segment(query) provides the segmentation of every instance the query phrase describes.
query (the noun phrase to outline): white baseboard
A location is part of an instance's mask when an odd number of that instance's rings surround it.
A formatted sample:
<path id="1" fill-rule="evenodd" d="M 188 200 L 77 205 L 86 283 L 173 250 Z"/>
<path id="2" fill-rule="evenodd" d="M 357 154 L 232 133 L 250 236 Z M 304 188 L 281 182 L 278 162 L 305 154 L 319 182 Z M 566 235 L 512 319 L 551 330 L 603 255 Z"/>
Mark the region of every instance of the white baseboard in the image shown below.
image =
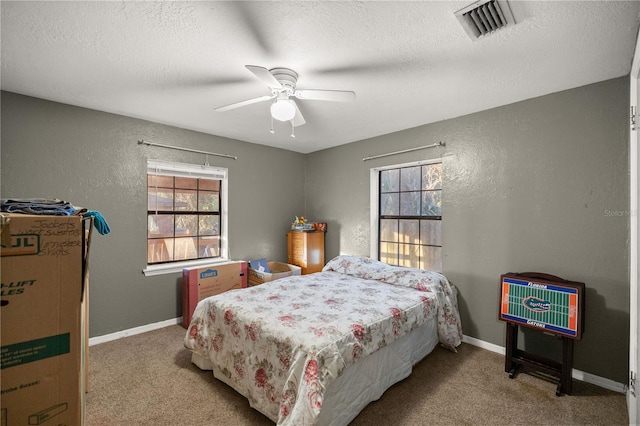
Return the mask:
<path id="1" fill-rule="evenodd" d="M 572 377 L 577 380 L 583 381 L 589 383 L 599 386 L 603 388 L 625 394 L 627 393 L 627 387 L 625 384 L 613 381 L 613 380 L 581 371 L 582 370 L 573 369 L 572 373 Z"/>
<path id="2" fill-rule="evenodd" d="M 606 389 L 621 393 L 626 394 L 627 390 L 627 385 L 602 377 L 581 371 L 582 370 L 572 369 L 572 377 L 575 379 L 596 385 Z M 497 345 L 474 338 L 469 336 L 463 335 L 463 342 L 503 355 L 506 353 L 506 348 L 502 346 Z"/>
<path id="3" fill-rule="evenodd" d="M 182 323 L 182 316 L 177 318 L 163 321 L 133 328 L 105 335 L 94 337 L 89 339 L 89 346 L 100 344 L 119 339 L 125 337 L 143 333 L 173 325 L 180 324 Z"/>
<path id="4" fill-rule="evenodd" d="M 465 335 L 463 335 L 463 342 L 466 343 L 497 353 L 504 355 L 506 351 L 505 347 L 497 345 L 484 341 Z"/>

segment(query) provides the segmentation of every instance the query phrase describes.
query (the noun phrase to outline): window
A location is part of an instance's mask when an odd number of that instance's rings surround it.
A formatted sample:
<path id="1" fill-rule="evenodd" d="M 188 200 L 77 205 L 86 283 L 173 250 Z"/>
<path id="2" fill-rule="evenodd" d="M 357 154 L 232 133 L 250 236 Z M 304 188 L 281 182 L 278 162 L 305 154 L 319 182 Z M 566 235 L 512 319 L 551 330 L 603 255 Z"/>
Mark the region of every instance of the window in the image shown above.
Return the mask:
<path id="1" fill-rule="evenodd" d="M 372 169 L 372 213 L 372 239 L 372 256 L 388 264 L 442 272 L 442 234 L 441 230 L 442 176 L 442 162 L 438 162 L 418 163 L 390 167 L 382 169 Z"/>
<path id="2" fill-rule="evenodd" d="M 147 173 L 147 267 L 144 271 L 146 275 L 181 271 L 184 267 L 195 267 L 201 264 L 227 259 L 226 217 L 227 201 L 227 169 L 179 163 L 164 162 L 149 159 Z"/>

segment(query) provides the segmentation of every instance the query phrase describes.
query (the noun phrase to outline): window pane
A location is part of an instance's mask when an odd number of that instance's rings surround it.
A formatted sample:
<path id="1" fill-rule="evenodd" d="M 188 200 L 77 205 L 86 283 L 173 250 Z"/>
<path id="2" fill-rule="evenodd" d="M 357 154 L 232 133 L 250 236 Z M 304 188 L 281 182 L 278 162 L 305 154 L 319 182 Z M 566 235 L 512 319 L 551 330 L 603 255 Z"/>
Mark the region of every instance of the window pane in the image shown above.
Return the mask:
<path id="1" fill-rule="evenodd" d="M 209 236 L 220 235 L 220 216 L 216 215 L 199 215 L 199 236 Z"/>
<path id="2" fill-rule="evenodd" d="M 196 190 L 198 186 L 198 179 L 196 178 L 180 177 L 175 177 L 175 188 L 186 189 L 191 189 Z"/>
<path id="3" fill-rule="evenodd" d="M 399 241 L 403 243 L 420 244 L 419 231 L 419 220 L 399 220 Z"/>
<path id="4" fill-rule="evenodd" d="M 399 169 L 394 169 L 392 170 L 385 170 L 380 173 L 380 192 L 384 193 L 387 192 L 397 192 L 399 189 Z"/>
<path id="5" fill-rule="evenodd" d="M 195 215 L 176 215 L 175 220 L 175 237 L 188 236 L 197 236 L 198 229 L 197 216 Z"/>
<path id="6" fill-rule="evenodd" d="M 400 216 L 420 216 L 420 192 L 401 192 L 400 195 Z"/>
<path id="7" fill-rule="evenodd" d="M 173 260 L 173 250 L 169 251 L 165 243 L 166 239 L 149 239 L 148 242 L 148 256 L 147 263 L 151 264 L 152 263 L 165 262 Z M 172 238 L 167 240 L 172 241 Z"/>
<path id="8" fill-rule="evenodd" d="M 392 193 L 390 194 L 382 194 L 380 199 L 381 201 L 380 213 L 382 216 L 393 215 L 399 215 L 399 193 Z"/>
<path id="9" fill-rule="evenodd" d="M 174 238 L 174 260 L 180 260 L 195 259 L 197 258 L 196 243 L 196 238 Z"/>
<path id="10" fill-rule="evenodd" d="M 422 190 L 442 189 L 442 163 L 438 163 L 436 164 L 431 164 L 422 166 L 423 181 Z"/>
<path id="11" fill-rule="evenodd" d="M 198 254 L 200 258 L 214 257 L 220 256 L 220 237 L 200 237 L 198 245 Z"/>
<path id="12" fill-rule="evenodd" d="M 177 189 L 175 191 L 175 211 L 197 211 L 197 192 L 193 190 Z"/>
<path id="13" fill-rule="evenodd" d="M 435 245 L 440 246 L 442 245 L 441 228 L 442 220 L 422 220 L 420 223 L 421 243 L 427 245 Z"/>
<path id="14" fill-rule="evenodd" d="M 206 179 L 201 178 L 199 181 L 199 190 L 215 191 L 219 192 L 220 190 L 220 180 Z"/>
<path id="15" fill-rule="evenodd" d="M 148 238 L 156 238 L 173 237 L 174 229 L 174 216 L 171 214 L 162 214 L 158 215 L 148 215 Z"/>
<path id="16" fill-rule="evenodd" d="M 397 242 L 398 240 L 398 220 L 392 219 L 382 219 L 380 226 L 381 227 L 380 234 L 380 241 Z"/>
<path id="17" fill-rule="evenodd" d="M 173 188 L 173 176 L 168 176 L 154 175 L 150 174 L 148 177 L 148 187 L 161 188 Z"/>
<path id="18" fill-rule="evenodd" d="M 422 192 L 422 216 L 441 216 L 441 190 L 436 190 L 434 191 L 426 191 Z"/>
<path id="19" fill-rule="evenodd" d="M 215 192 L 203 191 L 199 191 L 198 203 L 199 203 L 198 207 L 198 211 L 206 211 L 219 212 L 219 193 Z"/>
<path id="20" fill-rule="evenodd" d="M 423 250 L 424 254 L 422 263 L 421 268 L 422 269 L 438 272 L 442 272 L 442 247 L 437 247 L 423 246 Z"/>
<path id="21" fill-rule="evenodd" d="M 392 265 L 397 265 L 398 244 L 392 243 L 380 242 L 380 260 L 385 263 Z"/>
<path id="22" fill-rule="evenodd" d="M 409 244 L 399 244 L 399 258 L 398 265 L 407 267 L 420 268 L 420 252 L 421 246 L 417 245 Z"/>
<path id="23" fill-rule="evenodd" d="M 173 191 L 164 189 L 148 188 L 148 211 L 173 211 Z"/>
<path id="24" fill-rule="evenodd" d="M 418 166 L 414 167 L 405 168 L 401 169 L 401 185 L 400 187 L 401 191 L 415 191 L 421 189 L 421 168 Z"/>

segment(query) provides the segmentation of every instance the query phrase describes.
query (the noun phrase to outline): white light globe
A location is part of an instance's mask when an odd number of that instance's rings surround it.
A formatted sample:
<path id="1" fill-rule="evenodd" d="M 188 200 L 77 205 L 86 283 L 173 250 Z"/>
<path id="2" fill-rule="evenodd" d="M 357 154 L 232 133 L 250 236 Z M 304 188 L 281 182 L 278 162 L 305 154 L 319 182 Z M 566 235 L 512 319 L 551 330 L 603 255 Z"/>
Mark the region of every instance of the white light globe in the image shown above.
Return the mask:
<path id="1" fill-rule="evenodd" d="M 273 103 L 270 108 L 271 112 L 273 118 L 280 121 L 287 121 L 291 120 L 295 117 L 296 111 L 294 104 L 290 100 L 286 99 L 280 99 Z"/>

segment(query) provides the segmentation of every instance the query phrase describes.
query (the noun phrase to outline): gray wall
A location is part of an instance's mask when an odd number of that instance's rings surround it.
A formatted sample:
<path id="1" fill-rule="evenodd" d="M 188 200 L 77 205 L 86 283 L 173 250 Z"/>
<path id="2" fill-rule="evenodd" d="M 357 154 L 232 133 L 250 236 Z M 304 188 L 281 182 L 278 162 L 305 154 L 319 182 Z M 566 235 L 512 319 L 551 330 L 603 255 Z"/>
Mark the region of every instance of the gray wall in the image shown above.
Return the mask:
<path id="1" fill-rule="evenodd" d="M 341 254 L 369 255 L 369 168 L 441 157 L 443 161 L 443 271 L 460 290 L 459 300 L 464 334 L 501 346 L 505 344 L 505 324 L 498 320 L 498 285 L 501 273 L 533 271 L 544 272 L 586 284 L 586 324 L 584 338 L 575 344 L 574 368 L 625 383 L 628 369 L 629 300 L 628 245 L 629 184 L 628 179 L 628 81 L 625 77 L 545 96 L 490 110 L 309 154 L 307 158 L 307 210 L 312 219 L 328 221 L 326 258 Z M 530 352 L 542 347 L 558 356 L 557 341 L 536 342 L 537 331 L 520 339 Z M 447 147 L 432 148 L 364 162 L 363 157 L 431 144 L 443 141 Z"/>
<path id="2" fill-rule="evenodd" d="M 205 163 L 205 155 L 138 145 L 137 141 L 143 139 L 147 141 L 235 155 L 237 160 L 209 156 L 209 164 L 229 169 L 229 245 L 231 258 L 249 260 L 262 257 L 277 261 L 287 261 L 286 233 L 295 215 L 300 215 L 304 208 L 304 155 L 292 152 L 218 137 L 135 119 L 3 92 L 1 106 L 1 190 L 2 197 L 34 197 L 59 198 L 102 213 L 113 231 L 104 237 L 94 232 L 90 256 L 90 333 L 92 337 L 175 318 L 181 317 L 180 273 L 147 277 L 140 273 L 146 264 L 146 160 L 150 158 L 201 164 Z"/>
<path id="3" fill-rule="evenodd" d="M 91 257 L 91 337 L 181 316 L 178 274 L 146 278 L 140 273 L 145 264 L 145 162 L 148 157 L 202 164 L 203 155 L 138 146 L 137 139 L 237 155 L 239 160 L 209 159 L 212 164 L 230 168 L 230 247 L 232 259 L 266 258 L 286 261 L 286 232 L 293 216 L 303 213 L 312 220 L 328 222 L 326 259 L 341 254 L 369 255 L 369 168 L 441 157 L 444 163 L 443 204 L 444 272 L 460 290 L 459 300 L 464 334 L 503 346 L 505 325 L 497 319 L 499 275 L 506 272 L 540 271 L 587 283 L 586 333 L 575 345 L 575 368 L 625 383 L 628 369 L 629 284 L 628 267 L 628 78 L 619 78 L 397 133 L 304 155 L 2 92 L 2 196 L 57 197 L 103 212 L 113 231 L 105 237 L 95 233 Z M 446 142 L 446 146 L 363 162 L 363 157 L 439 142 Z M 534 336 L 527 335 L 524 343 L 532 351 Z M 553 342 L 541 342 L 551 349 Z"/>

